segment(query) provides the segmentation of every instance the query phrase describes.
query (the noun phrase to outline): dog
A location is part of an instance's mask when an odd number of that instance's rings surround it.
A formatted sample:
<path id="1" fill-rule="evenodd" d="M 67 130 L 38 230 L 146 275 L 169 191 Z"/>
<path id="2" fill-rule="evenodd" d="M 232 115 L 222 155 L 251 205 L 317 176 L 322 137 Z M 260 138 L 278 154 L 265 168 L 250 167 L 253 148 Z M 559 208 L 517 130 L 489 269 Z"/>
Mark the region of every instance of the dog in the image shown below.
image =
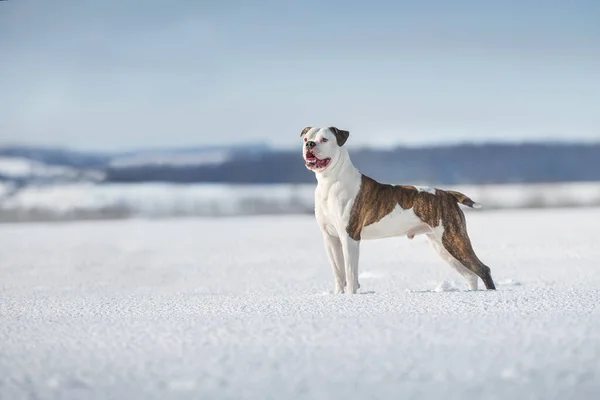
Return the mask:
<path id="1" fill-rule="evenodd" d="M 315 192 L 315 217 L 322 234 L 327 255 L 333 271 L 336 294 L 356 294 L 360 286 L 358 278 L 360 243 L 365 240 L 404 236 L 410 239 L 424 233 L 436 252 L 465 278 L 470 290 L 477 290 L 480 277 L 488 290 L 495 290 L 490 268 L 480 261 L 473 249 L 467 232 L 465 216 L 458 203 L 474 208 L 480 208 L 479 204 L 457 191 L 388 184 L 381 183 L 361 173 L 352 163 L 348 151 L 344 146 L 350 135 L 349 131 L 334 127 L 318 128 L 308 126 L 299 134 L 303 140 L 302 152 L 306 168 L 314 172 L 317 180 Z"/>

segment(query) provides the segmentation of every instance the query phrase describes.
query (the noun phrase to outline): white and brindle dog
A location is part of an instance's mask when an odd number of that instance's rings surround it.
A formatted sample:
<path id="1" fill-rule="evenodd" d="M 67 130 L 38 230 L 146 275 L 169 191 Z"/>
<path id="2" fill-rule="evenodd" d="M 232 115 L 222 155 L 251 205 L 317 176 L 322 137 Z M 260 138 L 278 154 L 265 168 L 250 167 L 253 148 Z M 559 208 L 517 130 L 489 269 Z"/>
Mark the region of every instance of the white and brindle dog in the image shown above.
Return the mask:
<path id="1" fill-rule="evenodd" d="M 335 293 L 344 293 L 355 294 L 360 286 L 358 278 L 359 249 L 361 240 L 406 236 L 411 240 L 416 235 L 425 234 L 437 253 L 466 278 L 470 290 L 477 290 L 479 277 L 484 282 L 486 289 L 496 289 L 489 268 L 479 260 L 473 249 L 467 232 L 465 216 L 458 203 L 478 209 L 478 204 L 465 195 L 455 191 L 383 184 L 361 173 L 352 163 L 344 145 L 350 132 L 333 127 L 323 128 L 307 127 L 300 133 L 303 140 L 302 151 L 306 167 L 315 173 L 318 182 L 315 192 L 315 215 L 323 236 L 328 258 L 333 269 L 335 280 Z"/>

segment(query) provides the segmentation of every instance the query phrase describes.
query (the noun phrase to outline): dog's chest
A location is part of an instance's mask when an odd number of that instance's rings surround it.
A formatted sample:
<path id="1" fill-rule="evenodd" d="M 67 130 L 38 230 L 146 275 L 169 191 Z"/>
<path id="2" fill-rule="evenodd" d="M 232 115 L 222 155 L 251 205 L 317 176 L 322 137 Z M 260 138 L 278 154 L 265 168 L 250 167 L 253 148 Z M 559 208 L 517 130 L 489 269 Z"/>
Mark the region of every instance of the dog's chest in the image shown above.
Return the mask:
<path id="1" fill-rule="evenodd" d="M 360 182 L 356 183 L 351 181 L 347 182 L 339 181 L 329 185 L 323 184 L 319 184 L 315 192 L 315 213 L 318 221 L 327 232 L 336 237 L 340 231 L 345 231 L 349 221 L 351 210 L 360 188 Z"/>

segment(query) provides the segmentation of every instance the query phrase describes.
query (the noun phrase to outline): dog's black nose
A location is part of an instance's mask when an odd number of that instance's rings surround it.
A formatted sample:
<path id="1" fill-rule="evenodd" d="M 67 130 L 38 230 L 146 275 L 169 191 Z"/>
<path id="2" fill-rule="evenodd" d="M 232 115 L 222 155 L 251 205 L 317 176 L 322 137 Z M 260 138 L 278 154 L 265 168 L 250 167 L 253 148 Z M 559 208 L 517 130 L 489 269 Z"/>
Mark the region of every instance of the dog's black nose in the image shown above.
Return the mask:
<path id="1" fill-rule="evenodd" d="M 308 148 L 312 148 L 316 146 L 316 143 L 313 141 L 307 141 L 306 143 L 306 147 Z"/>

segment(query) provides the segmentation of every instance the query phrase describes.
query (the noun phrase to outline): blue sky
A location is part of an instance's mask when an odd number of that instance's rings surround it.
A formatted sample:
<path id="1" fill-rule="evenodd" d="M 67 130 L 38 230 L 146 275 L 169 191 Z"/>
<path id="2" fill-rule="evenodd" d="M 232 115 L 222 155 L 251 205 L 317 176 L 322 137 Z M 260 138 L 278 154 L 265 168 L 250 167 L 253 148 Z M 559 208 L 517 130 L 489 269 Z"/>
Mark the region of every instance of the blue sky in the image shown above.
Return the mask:
<path id="1" fill-rule="evenodd" d="M 600 140 L 600 2 L 596 1 L 409 1 L 315 1 L 311 0 L 247 1 L 181 1 L 62 0 L 11 0 L 0 3 L 0 143 L 23 143 L 97 150 L 127 149 L 162 146 L 176 147 L 247 142 L 266 142 L 279 147 L 296 146 L 300 130 L 306 126 L 337 126 L 351 131 L 352 144 L 425 144 L 460 141 L 567 139 Z"/>

